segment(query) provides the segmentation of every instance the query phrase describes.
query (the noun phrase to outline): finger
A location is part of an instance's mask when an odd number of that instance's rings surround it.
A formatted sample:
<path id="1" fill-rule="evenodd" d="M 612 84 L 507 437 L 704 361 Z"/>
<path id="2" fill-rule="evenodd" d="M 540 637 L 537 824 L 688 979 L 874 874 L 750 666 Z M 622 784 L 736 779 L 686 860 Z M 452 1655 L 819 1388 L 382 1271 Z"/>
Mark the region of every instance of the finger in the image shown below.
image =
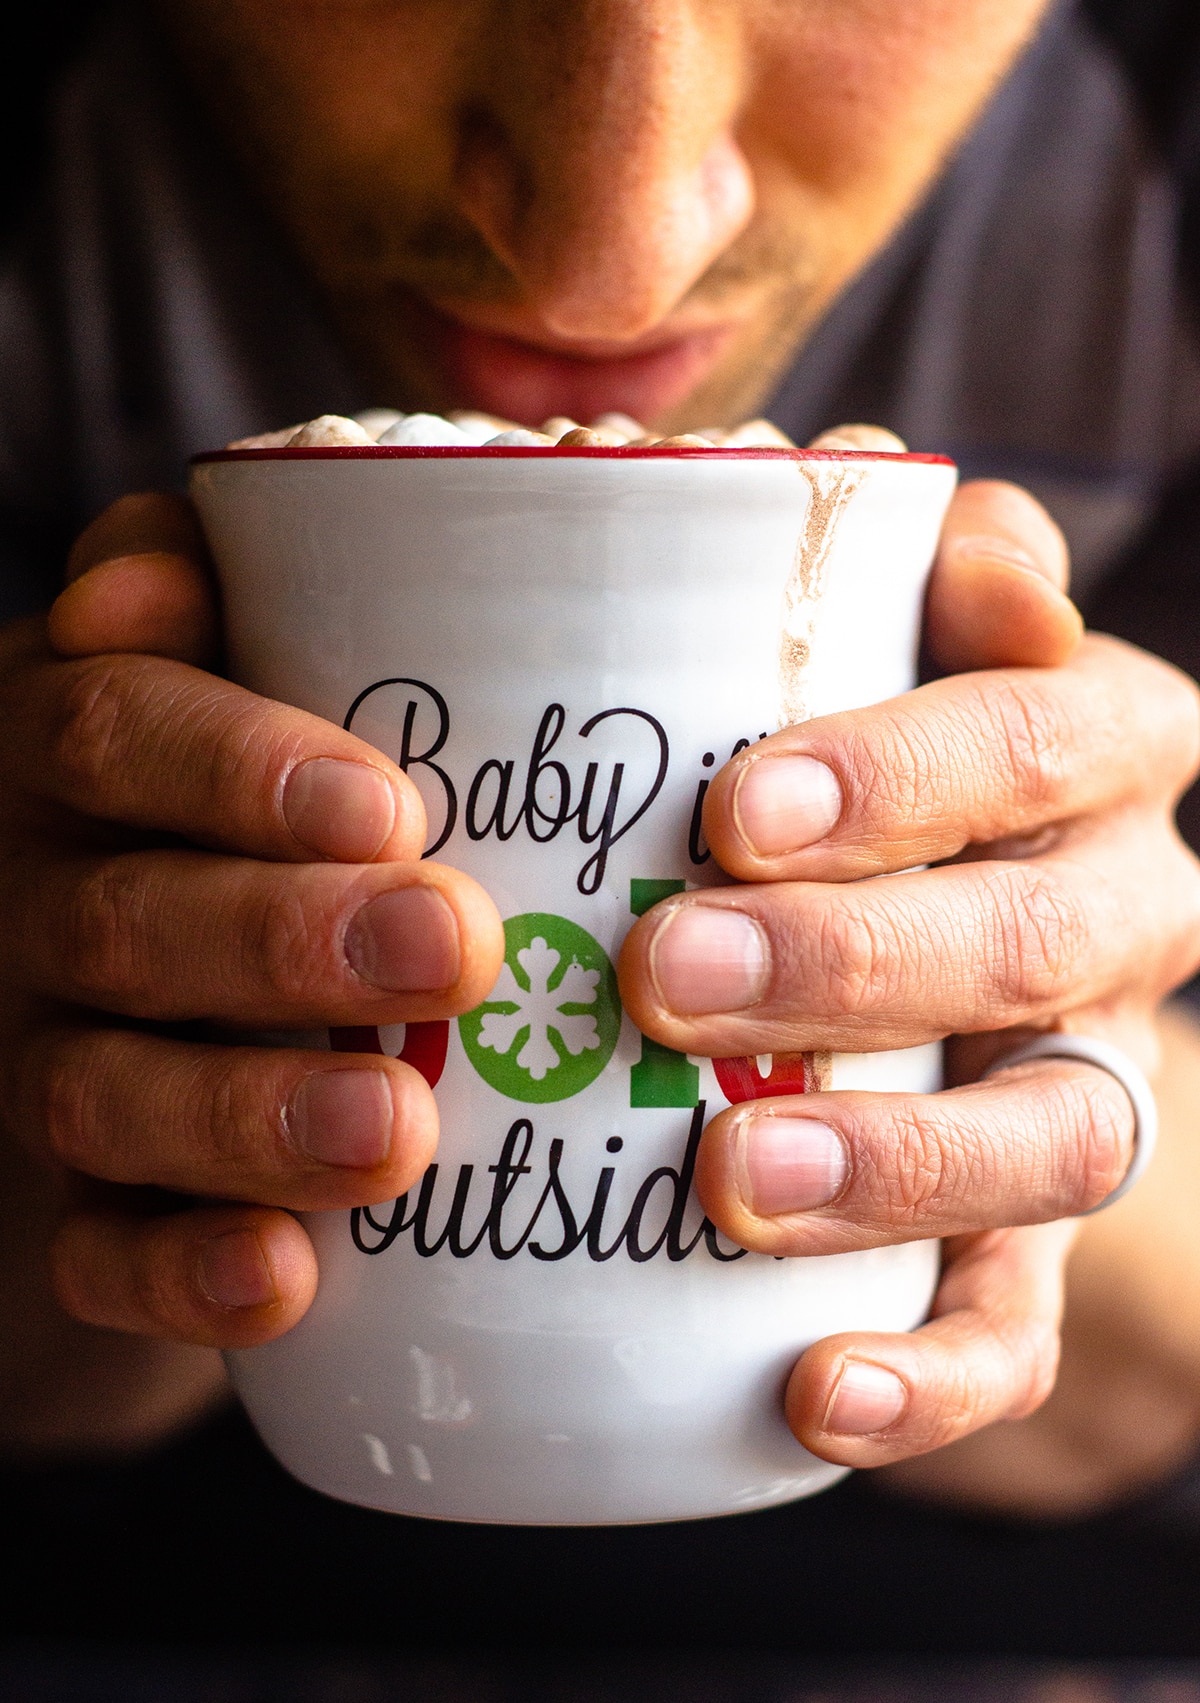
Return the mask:
<path id="1" fill-rule="evenodd" d="M 218 621 L 214 590 L 208 574 L 197 561 L 164 551 L 120 556 L 97 565 L 64 589 L 50 609 L 47 634 L 58 655 L 69 657 L 135 652 L 200 664 L 215 660 L 218 649 Z"/>
<path id="2" fill-rule="evenodd" d="M 907 447 L 905 442 L 890 430 L 870 424 L 845 424 L 828 429 L 809 442 L 808 448 L 836 453 L 846 451 L 894 454 L 905 454 Z"/>
<path id="3" fill-rule="evenodd" d="M 110 505 L 87 526 L 74 543 L 68 555 L 66 577 L 70 584 L 100 563 L 117 557 L 164 551 L 203 562 L 207 559 L 207 547 L 192 504 L 185 497 L 170 493 L 149 492 L 126 495 Z"/>
<path id="4" fill-rule="evenodd" d="M 985 860 L 840 885 L 801 882 L 699 890 L 662 903 L 633 926 L 622 947 L 618 971 L 624 1006 L 641 1032 L 677 1051 L 721 1057 L 814 1050 L 853 1051 L 909 1047 L 956 1033 L 1050 1025 L 1061 1012 L 1103 1004 L 1119 993 L 1154 1001 L 1194 970 L 1200 957 L 1200 868 L 1167 823 L 1130 813 L 1089 823 L 1063 836 L 1052 853 L 1023 860 Z"/>
<path id="5" fill-rule="evenodd" d="M 1200 751 L 1200 698 L 1194 684 L 1178 671 L 1118 641 L 1092 635 L 1063 669 L 984 672 L 943 679 L 880 705 L 833 715 L 784 730 L 739 754 L 718 773 L 705 797 L 704 831 L 715 858 L 727 872 L 742 880 L 848 880 L 953 857 L 969 846 L 1019 836 L 1125 801 L 1166 799 L 1181 793 L 1193 774 Z"/>
<path id="6" fill-rule="evenodd" d="M 911 1334 L 847 1333 L 819 1341 L 800 1358 L 788 1385 L 786 1407 L 789 1423 L 800 1442 L 819 1457 L 854 1467 L 877 1466 L 938 1448 L 996 1420 L 1026 1417 L 1050 1394 L 1057 1368 L 1065 1259 L 1077 1230 L 1073 1224 L 1057 1224 L 990 1232 L 946 1248 L 949 1264 L 936 1298 L 932 1321 Z"/>
<path id="7" fill-rule="evenodd" d="M 0 710 L 10 734 L 0 754 L 0 770 L 25 791 L 53 799 L 85 815 L 258 857 L 291 861 L 325 858 L 348 862 L 415 858 L 425 842 L 425 812 L 416 788 L 395 764 L 357 737 L 318 717 L 267 699 L 185 664 L 142 656 L 108 657 L 33 666 L 0 683 Z"/>
<path id="8" fill-rule="evenodd" d="M 211 661 L 216 650 L 217 626 L 207 547 L 193 509 L 184 497 L 147 492 L 124 497 L 104 511 L 76 540 L 67 561 L 68 590 L 59 598 L 50 615 L 50 640 L 64 656 L 140 650 L 198 663 Z"/>
<path id="9" fill-rule="evenodd" d="M 5 928 L 0 959 L 19 984 L 59 1000 L 139 1018 L 167 1021 L 204 1018 L 254 1027 L 306 1028 L 447 1019 L 480 1003 L 495 984 L 504 952 L 504 932 L 492 901 L 473 880 L 445 866 L 427 863 L 354 866 L 269 864 L 189 851 L 152 851 L 97 858 L 11 864 L 5 871 Z"/>
<path id="10" fill-rule="evenodd" d="M 392 1058 L 233 1045 L 197 1045 L 128 1030 L 60 1029 L 39 1035 L 17 1055 L 8 1103 L 15 1108 L 25 1142 L 67 1168 L 105 1181 L 303 1210 L 326 1210 L 378 1203 L 402 1195 L 424 1173 L 436 1146 L 437 1114 L 432 1092 L 416 1071 Z"/>
<path id="11" fill-rule="evenodd" d="M 1043 1061 L 995 1073 L 985 1082 L 930 1095 L 842 1092 L 748 1102 L 717 1115 L 706 1131 L 697 1158 L 696 1182 L 699 1198 L 712 1221 L 741 1246 L 776 1256 L 814 1255 L 1040 1222 L 1081 1214 L 1105 1199 L 1122 1182 L 1132 1158 L 1134 1119 L 1129 1096 L 1109 1072 L 1078 1062 Z"/>
<path id="12" fill-rule="evenodd" d="M 939 665 L 950 672 L 1010 666 L 1060 666 L 1074 653 L 1083 632 L 1082 619 L 1066 594 L 1069 569 L 1068 551 L 1061 531 L 1041 505 L 1020 487 L 997 481 L 973 481 L 960 487 L 950 505 L 927 595 L 924 628 L 927 650 Z"/>
<path id="13" fill-rule="evenodd" d="M 313 1300 L 317 1284 L 317 1260 L 307 1233 L 289 1213 L 260 1207 L 220 1206 L 196 1208 L 165 1216 L 137 1216 L 110 1206 L 90 1205 L 68 1213 L 52 1247 L 52 1273 L 59 1301 L 70 1314 L 93 1326 L 226 1350 L 249 1347 L 277 1338 L 297 1323 Z"/>

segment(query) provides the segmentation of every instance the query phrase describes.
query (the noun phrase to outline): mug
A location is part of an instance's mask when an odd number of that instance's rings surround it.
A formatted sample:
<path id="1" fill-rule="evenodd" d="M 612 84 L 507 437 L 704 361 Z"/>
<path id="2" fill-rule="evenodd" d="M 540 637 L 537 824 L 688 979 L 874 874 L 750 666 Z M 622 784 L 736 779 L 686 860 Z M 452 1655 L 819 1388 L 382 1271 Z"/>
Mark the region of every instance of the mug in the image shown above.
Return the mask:
<path id="1" fill-rule="evenodd" d="M 941 1080 L 937 1046 L 868 1055 L 687 1058 L 638 1033 L 621 1008 L 613 962 L 633 919 L 670 894 L 726 880 L 704 844 L 701 808 L 711 775 L 735 752 L 794 721 L 883 700 L 912 686 L 923 593 L 956 469 L 941 456 L 766 450 L 365 448 L 223 452 L 197 459 L 190 488 L 219 569 L 232 676 L 252 689 L 339 722 L 393 758 L 420 788 L 429 816 L 428 852 L 479 879 L 505 919 L 506 961 L 488 1000 L 454 1022 L 346 1030 L 292 1041 L 403 1057 L 434 1086 L 442 1128 L 435 1162 L 406 1197 L 360 1210 L 304 1214 L 321 1272 L 313 1307 L 284 1338 L 229 1357 L 232 1378 L 267 1447 L 304 1483 L 348 1501 L 412 1515 L 503 1523 L 584 1524 L 683 1519 L 765 1507 L 821 1490 L 846 1470 L 810 1455 L 786 1428 L 781 1399 L 792 1364 L 815 1339 L 845 1330 L 906 1331 L 924 1319 L 938 1273 L 938 1244 L 926 1241 L 830 1256 L 778 1259 L 737 1248 L 701 1212 L 690 1183 L 705 1119 L 739 1099 L 841 1088 L 928 1092 Z"/>

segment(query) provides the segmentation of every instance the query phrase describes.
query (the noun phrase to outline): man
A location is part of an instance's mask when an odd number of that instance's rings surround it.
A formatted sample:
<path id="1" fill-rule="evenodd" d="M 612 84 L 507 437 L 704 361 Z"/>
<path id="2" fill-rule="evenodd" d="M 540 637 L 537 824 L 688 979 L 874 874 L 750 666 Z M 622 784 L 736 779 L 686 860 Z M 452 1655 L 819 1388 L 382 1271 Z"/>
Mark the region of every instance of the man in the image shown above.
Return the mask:
<path id="1" fill-rule="evenodd" d="M 124 489 L 177 481 L 183 454 L 249 430 L 368 401 L 489 408 L 525 421 L 622 407 L 671 432 L 770 408 L 785 427 L 913 362 L 877 411 L 952 450 L 967 387 L 944 384 L 954 336 L 997 367 L 981 393 L 1001 413 L 1008 359 L 1026 363 L 1009 403 L 1039 455 L 1032 470 L 1099 585 L 1178 465 L 1200 446 L 1158 177 L 1139 155 L 1108 69 L 1070 11 L 1014 0 L 587 0 L 280 6 L 261 0 L 163 0 L 159 48 L 128 23 L 66 105 L 56 203 L 10 278 L 7 441 L 12 607 L 50 603 L 64 510 L 91 522 L 69 555 L 66 593 L 6 637 L 6 1061 L 9 1441 L 16 1448 L 130 1449 L 165 1436 L 220 1395 L 218 1348 L 269 1340 L 300 1318 L 316 1284 L 312 1249 L 290 1210 L 351 1205 L 406 1188 L 429 1158 L 433 1110 L 420 1082 L 400 1064 L 216 1044 L 185 1026 L 195 1019 L 288 1026 L 446 1017 L 479 1001 L 498 968 L 495 910 L 464 876 L 419 861 L 422 814 L 408 779 L 352 737 L 222 683 L 201 544 L 178 501 L 140 497 L 90 517 Z M 1188 1459 L 1200 1425 L 1200 1277 L 1192 1232 L 1200 1171 L 1190 1120 L 1200 1049 L 1192 1019 L 1162 1001 L 1200 965 L 1200 881 L 1170 822 L 1200 749 L 1195 690 L 1176 672 L 1117 641 L 1079 636 L 1060 529 L 1011 484 L 966 484 L 949 516 L 927 615 L 933 681 L 905 703 L 779 734 L 752 814 L 733 764 L 713 788 L 706 828 L 770 954 L 753 977 L 716 936 L 704 895 L 635 929 L 621 963 L 625 1002 L 645 1032 L 692 1054 L 892 1046 L 953 1034 L 952 1087 L 939 1097 L 830 1095 L 805 1141 L 750 1147 L 745 1117 L 717 1119 L 700 1162 L 706 1207 L 743 1245 L 795 1256 L 932 1234 L 949 1238 L 935 1317 L 911 1338 L 836 1338 L 803 1356 L 788 1391 L 792 1427 L 812 1450 L 958 1503 L 1046 1517 L 1128 1496 Z M 1128 1171 L 1135 1124 L 1120 1081 L 1081 1061 L 1001 1062 L 1043 1028 L 1112 1040 L 1155 1075 L 1166 1124 L 1161 1158 L 1136 1194 L 1079 1228 Z M 1047 329 L 1019 294 L 1053 278 L 1023 151 L 1053 115 L 1093 168 Z M 1031 344 L 1097 422 L 1146 445 L 1136 481 L 1105 480 L 1062 453 L 1076 420 L 1033 407 Z M 995 296 L 968 271 L 1016 214 L 1021 261 Z M 886 247 L 973 126 L 973 138 L 905 237 Z M 1063 1377 L 1053 1385 L 1067 1255 L 1071 1256 Z M 968 319 L 1008 313 L 1000 353 Z M 939 866 L 861 889 L 857 876 Z M 1109 359 L 1096 400 L 1088 364 Z"/>

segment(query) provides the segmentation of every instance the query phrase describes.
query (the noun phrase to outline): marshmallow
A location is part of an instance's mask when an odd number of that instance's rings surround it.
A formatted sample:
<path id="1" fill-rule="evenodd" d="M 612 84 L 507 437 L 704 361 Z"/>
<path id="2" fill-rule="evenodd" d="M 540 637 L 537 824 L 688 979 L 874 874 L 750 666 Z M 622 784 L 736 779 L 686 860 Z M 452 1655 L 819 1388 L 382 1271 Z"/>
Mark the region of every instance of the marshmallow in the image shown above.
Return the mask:
<path id="1" fill-rule="evenodd" d="M 740 425 L 716 438 L 723 448 L 763 447 L 770 448 L 796 448 L 794 442 L 770 422 L 760 418 Z M 704 436 L 710 435 L 705 431 Z"/>
<path id="2" fill-rule="evenodd" d="M 361 425 L 348 418 L 332 415 L 322 415 L 298 429 L 288 441 L 287 447 L 297 448 L 314 447 L 359 446 L 368 445 L 374 441 Z"/>
<path id="3" fill-rule="evenodd" d="M 809 444 L 809 448 L 834 452 L 846 450 L 893 454 L 906 454 L 907 447 L 904 441 L 894 433 L 878 426 L 859 424 L 837 426 L 823 433 Z"/>
<path id="4" fill-rule="evenodd" d="M 592 429 L 619 434 L 619 440 L 625 442 L 646 437 L 646 427 L 629 415 L 619 412 L 608 412 L 599 416 L 591 423 Z"/>
<path id="5" fill-rule="evenodd" d="M 582 427 L 577 427 L 562 435 L 558 440 L 558 446 L 565 448 L 611 448 L 627 446 L 628 440 L 611 430 Z"/>
<path id="6" fill-rule="evenodd" d="M 472 445 L 481 446 L 500 432 L 514 429 L 514 422 L 476 411 L 454 410 L 446 416 L 466 437 Z"/>
<path id="7" fill-rule="evenodd" d="M 491 448 L 512 447 L 544 447 L 553 446 L 555 440 L 543 433 L 518 428 L 502 432 L 488 440 L 483 447 Z"/>
<path id="8" fill-rule="evenodd" d="M 417 413 L 400 418 L 378 438 L 380 446 L 422 446 L 469 447 L 472 441 L 458 426 L 440 416 L 424 413 Z"/>
<path id="9" fill-rule="evenodd" d="M 377 441 L 383 433 L 404 418 L 403 414 L 394 409 L 382 408 L 369 408 L 353 415 L 353 420 L 366 431 L 373 440 Z"/>
<path id="10" fill-rule="evenodd" d="M 393 409 L 365 409 L 352 419 L 326 414 L 299 426 L 236 440 L 227 447 L 236 449 L 347 447 L 373 445 L 415 447 L 547 448 L 558 444 L 565 448 L 795 448 L 790 439 L 765 419 L 746 422 L 728 431 L 713 426 L 694 433 L 658 438 L 625 413 L 611 412 L 598 416 L 591 426 L 583 426 L 567 416 L 552 416 L 538 432 L 480 411 L 455 409 L 448 417 L 420 412 L 408 415 Z M 903 441 L 879 427 L 852 425 L 826 432 L 809 447 L 833 451 L 857 449 L 903 454 Z"/>

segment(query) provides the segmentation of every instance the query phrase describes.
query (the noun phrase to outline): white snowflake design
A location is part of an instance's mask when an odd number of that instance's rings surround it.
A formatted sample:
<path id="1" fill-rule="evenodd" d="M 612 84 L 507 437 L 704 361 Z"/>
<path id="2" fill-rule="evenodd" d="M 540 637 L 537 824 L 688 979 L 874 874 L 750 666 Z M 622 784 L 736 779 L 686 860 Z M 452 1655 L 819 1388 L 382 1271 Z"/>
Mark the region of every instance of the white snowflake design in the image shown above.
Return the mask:
<path id="1" fill-rule="evenodd" d="M 477 1045 L 508 1054 L 520 1031 L 528 1025 L 529 1034 L 515 1061 L 538 1083 L 561 1063 L 560 1056 L 549 1038 L 553 1029 L 572 1057 L 600 1047 L 600 1039 L 594 1014 L 564 1013 L 562 1006 L 595 1004 L 600 971 L 584 969 L 576 960 L 569 964 L 558 986 L 552 990 L 547 986 L 562 956 L 540 936 L 515 954 L 530 983 L 528 990 L 522 988 L 506 962 L 487 1003 L 512 1003 L 518 1008 L 512 1013 L 487 1012 L 483 1017 Z"/>

